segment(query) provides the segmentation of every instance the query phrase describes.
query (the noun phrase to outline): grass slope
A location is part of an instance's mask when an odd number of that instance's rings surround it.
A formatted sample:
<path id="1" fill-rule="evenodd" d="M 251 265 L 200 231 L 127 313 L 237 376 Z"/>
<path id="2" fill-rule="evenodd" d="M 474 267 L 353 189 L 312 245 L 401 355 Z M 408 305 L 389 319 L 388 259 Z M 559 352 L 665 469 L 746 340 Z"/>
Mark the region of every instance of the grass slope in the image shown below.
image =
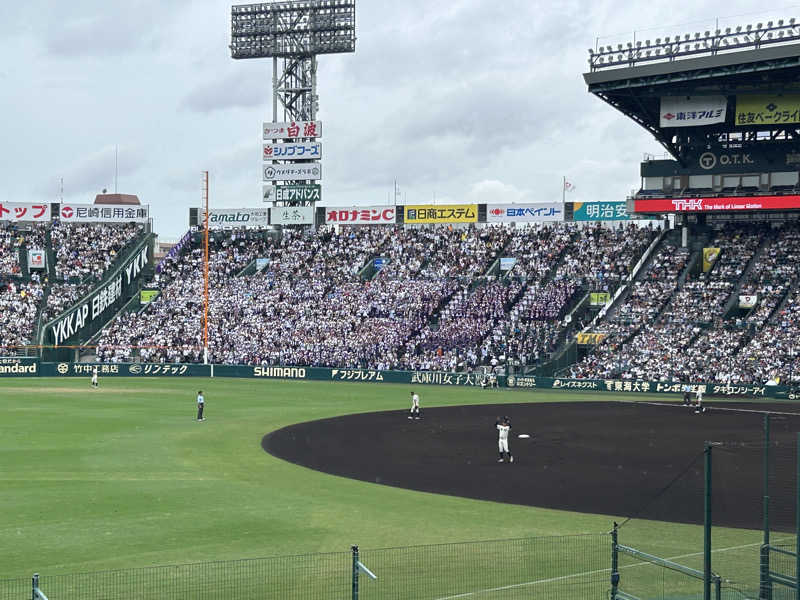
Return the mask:
<path id="1" fill-rule="evenodd" d="M 33 571 L 57 573 L 290 554 L 344 551 L 352 544 L 375 548 L 474 540 L 605 532 L 617 516 L 577 514 L 421 493 L 330 476 L 280 461 L 264 453 L 259 446 L 263 434 L 289 424 L 350 413 L 407 408 L 408 386 L 349 383 L 265 381 L 234 379 L 102 378 L 100 390 L 91 390 L 87 379 L 0 380 L 0 577 L 29 577 Z M 612 395 L 562 392 L 489 391 L 432 386 L 419 388 L 423 407 L 504 402 L 610 400 Z M 648 546 L 663 556 L 681 556 L 702 549 L 702 532 L 699 527 L 639 521 L 624 527 L 621 542 Z M 759 543 L 759 532 L 717 529 L 714 542 L 721 548 Z M 199 388 L 205 392 L 207 422 L 196 422 L 195 395 Z"/>

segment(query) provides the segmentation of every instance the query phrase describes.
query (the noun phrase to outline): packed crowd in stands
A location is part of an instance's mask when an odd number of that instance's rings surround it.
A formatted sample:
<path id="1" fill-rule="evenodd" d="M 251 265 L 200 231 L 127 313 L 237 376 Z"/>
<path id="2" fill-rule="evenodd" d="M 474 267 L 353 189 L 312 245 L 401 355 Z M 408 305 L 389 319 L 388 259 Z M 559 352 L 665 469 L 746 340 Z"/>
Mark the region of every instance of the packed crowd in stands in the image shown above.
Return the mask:
<path id="1" fill-rule="evenodd" d="M 26 283 L 11 281 L 4 283 L 0 283 L 0 329 L 3 333 L 0 345 L 5 348 L 12 348 L 30 344 L 36 321 L 36 316 L 43 294 L 43 285 L 34 281 Z"/>
<path id="2" fill-rule="evenodd" d="M 0 275 L 21 276 L 22 268 L 19 262 L 19 251 L 22 247 L 41 250 L 45 248 L 45 226 L 41 224 L 19 224 L 11 222 L 0 222 Z"/>
<path id="3" fill-rule="evenodd" d="M 143 226 L 137 224 L 115 225 L 101 223 L 81 224 L 64 224 L 54 220 L 51 231 L 52 246 L 55 257 L 56 280 L 61 281 L 82 282 L 89 279 L 99 280 L 103 274 L 113 263 L 118 253 L 143 232 Z"/>

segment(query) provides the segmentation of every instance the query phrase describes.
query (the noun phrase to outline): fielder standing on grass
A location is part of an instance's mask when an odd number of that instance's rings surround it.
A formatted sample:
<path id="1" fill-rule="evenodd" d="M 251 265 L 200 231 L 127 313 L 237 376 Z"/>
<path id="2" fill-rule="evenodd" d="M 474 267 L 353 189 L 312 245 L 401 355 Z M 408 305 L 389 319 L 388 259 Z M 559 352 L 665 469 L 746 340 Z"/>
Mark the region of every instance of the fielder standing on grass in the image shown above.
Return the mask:
<path id="1" fill-rule="evenodd" d="M 91 386 L 96 389 L 99 386 L 98 381 L 98 368 L 96 365 L 93 369 L 91 380 Z"/>
<path id="2" fill-rule="evenodd" d="M 204 409 L 204 397 L 202 391 L 198 391 L 197 398 L 197 421 L 204 421 L 205 419 L 203 415 Z"/>
<path id="3" fill-rule="evenodd" d="M 504 462 L 504 452 L 507 457 L 509 463 L 513 463 L 514 459 L 509 449 L 508 442 L 509 433 L 511 429 L 510 418 L 506 416 L 502 418 L 498 417 L 496 423 L 496 427 L 499 433 L 498 443 L 500 456 L 498 462 Z"/>

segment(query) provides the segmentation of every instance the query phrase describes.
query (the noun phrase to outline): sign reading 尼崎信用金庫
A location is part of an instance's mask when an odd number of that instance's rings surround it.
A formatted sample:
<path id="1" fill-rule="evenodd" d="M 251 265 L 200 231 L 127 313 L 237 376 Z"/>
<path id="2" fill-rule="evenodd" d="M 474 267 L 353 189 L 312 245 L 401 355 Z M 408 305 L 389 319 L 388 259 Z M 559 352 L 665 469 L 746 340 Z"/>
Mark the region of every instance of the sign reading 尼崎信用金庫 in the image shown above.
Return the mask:
<path id="1" fill-rule="evenodd" d="M 404 207 L 404 223 L 409 224 L 462 223 L 476 223 L 478 219 L 478 206 L 474 204 L 454 204 L 450 205 L 408 205 Z"/>

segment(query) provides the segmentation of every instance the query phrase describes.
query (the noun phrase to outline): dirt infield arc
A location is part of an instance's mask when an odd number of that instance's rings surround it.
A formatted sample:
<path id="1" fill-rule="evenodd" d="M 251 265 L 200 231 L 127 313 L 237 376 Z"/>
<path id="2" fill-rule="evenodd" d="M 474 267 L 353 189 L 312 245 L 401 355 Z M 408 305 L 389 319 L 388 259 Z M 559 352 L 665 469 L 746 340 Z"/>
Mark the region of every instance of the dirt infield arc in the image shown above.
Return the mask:
<path id="1" fill-rule="evenodd" d="M 391 486 L 493 501 L 593 513 L 693 523 L 703 521 L 703 441 L 724 442 L 713 451 L 714 523 L 756 529 L 761 527 L 763 414 L 754 411 L 778 411 L 771 419 L 773 458 L 771 518 L 775 528 L 789 530 L 794 527 L 795 436 L 800 427 L 800 408 L 787 404 L 710 404 L 707 413 L 698 415 L 682 406 L 637 403 L 589 402 L 442 407 L 425 410 L 423 420 L 409 420 L 406 410 L 351 415 L 293 425 L 263 436 L 262 448 L 276 457 L 323 472 Z M 496 417 L 510 415 L 513 427 L 511 445 L 515 463 L 498 463 Z M 531 439 L 518 439 L 520 433 L 530 433 Z"/>

